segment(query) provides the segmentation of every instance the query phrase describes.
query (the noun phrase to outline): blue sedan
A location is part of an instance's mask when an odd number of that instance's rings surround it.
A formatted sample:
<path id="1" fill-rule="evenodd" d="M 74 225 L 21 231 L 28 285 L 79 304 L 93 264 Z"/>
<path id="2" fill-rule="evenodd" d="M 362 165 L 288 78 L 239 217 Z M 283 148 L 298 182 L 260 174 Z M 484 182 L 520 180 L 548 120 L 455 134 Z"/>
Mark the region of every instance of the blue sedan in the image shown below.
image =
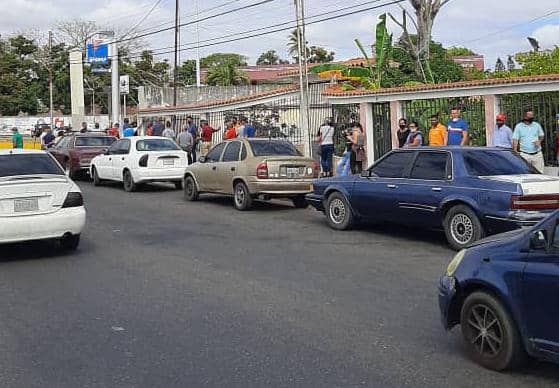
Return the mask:
<path id="1" fill-rule="evenodd" d="M 395 150 L 389 153 L 360 175 L 318 180 L 314 181 L 313 192 L 306 197 L 308 203 L 326 214 L 327 221 L 332 228 L 342 230 L 349 229 L 357 221 L 398 223 L 422 228 L 443 229 L 450 245 L 459 250 L 488 235 L 535 225 L 555 209 L 559 208 L 559 178 L 541 175 L 517 154 L 504 149 L 465 147 L 449 147 L 445 148 L 426 148 Z"/>
<path id="2" fill-rule="evenodd" d="M 445 275 L 441 279 L 439 287 L 439 303 L 444 326 L 448 329 L 460 324 L 466 350 L 470 357 L 483 366 L 495 370 L 511 369 L 521 365 L 528 355 L 538 359 L 559 363 L 559 211 L 532 228 L 510 232 L 485 239 L 458 253 L 449 265 Z"/>

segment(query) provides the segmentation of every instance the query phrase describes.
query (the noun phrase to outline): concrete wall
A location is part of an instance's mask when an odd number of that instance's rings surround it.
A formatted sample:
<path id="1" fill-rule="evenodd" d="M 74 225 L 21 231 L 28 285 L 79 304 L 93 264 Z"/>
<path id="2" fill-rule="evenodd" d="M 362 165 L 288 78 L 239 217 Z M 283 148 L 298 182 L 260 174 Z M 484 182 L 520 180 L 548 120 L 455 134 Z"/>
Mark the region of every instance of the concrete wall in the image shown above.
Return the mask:
<path id="1" fill-rule="evenodd" d="M 19 129 L 21 133 L 28 133 L 41 118 L 46 124 L 50 124 L 50 116 L 0 116 L 0 134 L 9 133 L 11 128 L 15 126 Z M 68 126 L 70 125 L 74 128 L 80 128 L 81 124 L 81 120 L 74 125 L 72 120 L 72 116 L 53 116 L 55 122 L 62 120 L 64 126 Z M 109 127 L 109 117 L 105 115 L 95 116 L 95 122 L 100 123 L 100 128 L 103 129 Z M 94 116 L 85 116 L 84 121 L 88 123 L 89 129 L 94 127 Z"/>

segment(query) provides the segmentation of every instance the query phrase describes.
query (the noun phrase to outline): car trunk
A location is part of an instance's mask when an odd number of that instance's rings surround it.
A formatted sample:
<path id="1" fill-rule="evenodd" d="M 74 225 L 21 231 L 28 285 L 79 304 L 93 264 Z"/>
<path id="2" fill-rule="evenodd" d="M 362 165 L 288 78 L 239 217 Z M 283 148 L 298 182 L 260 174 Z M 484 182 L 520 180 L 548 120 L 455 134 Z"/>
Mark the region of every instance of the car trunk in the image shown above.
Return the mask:
<path id="1" fill-rule="evenodd" d="M 484 179 L 505 182 L 515 183 L 520 185 L 522 189 L 523 195 L 559 194 L 559 178 L 557 177 L 535 174 L 526 174 L 524 175 L 498 176 L 480 177 Z"/>
<path id="2" fill-rule="evenodd" d="M 147 152 L 146 155 L 148 155 L 148 162 L 147 166 L 150 168 L 159 169 L 172 168 L 187 167 L 187 162 L 186 153 L 182 151 L 158 151 L 156 152 Z"/>
<path id="3" fill-rule="evenodd" d="M 18 216 L 44 214 L 55 211 L 61 207 L 65 200 L 68 192 L 72 185 L 70 181 L 64 177 L 32 176 L 34 177 L 19 176 L 17 177 L 8 177 L 0 179 L 0 217 Z"/>
<path id="4" fill-rule="evenodd" d="M 316 162 L 312 159 L 300 157 L 301 158 L 289 156 L 290 157 L 267 157 L 262 160 L 267 164 L 268 172 L 268 177 L 271 179 L 312 179 Z"/>

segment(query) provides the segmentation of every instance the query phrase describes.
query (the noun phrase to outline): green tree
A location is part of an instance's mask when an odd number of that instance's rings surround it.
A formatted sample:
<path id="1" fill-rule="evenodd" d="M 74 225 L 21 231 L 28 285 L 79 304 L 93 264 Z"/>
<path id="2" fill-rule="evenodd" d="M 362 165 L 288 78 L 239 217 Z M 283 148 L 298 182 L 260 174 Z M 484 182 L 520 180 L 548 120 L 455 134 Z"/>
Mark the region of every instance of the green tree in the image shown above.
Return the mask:
<path id="1" fill-rule="evenodd" d="M 177 76 L 179 84 L 188 85 L 192 85 L 196 84 L 196 60 L 188 60 L 183 62 L 183 63 L 177 70 Z"/>
<path id="2" fill-rule="evenodd" d="M 256 62 L 256 65 L 270 65 L 287 64 L 290 62 L 280 58 L 280 57 L 275 50 L 269 50 L 269 51 L 262 53 L 259 57 Z"/>
<path id="3" fill-rule="evenodd" d="M 447 49 L 447 53 L 450 57 L 465 56 L 473 56 L 477 54 L 470 49 L 464 47 L 460 47 L 454 46 Z"/>
<path id="4" fill-rule="evenodd" d="M 247 58 L 243 55 L 231 53 L 215 53 L 201 59 L 200 64 L 201 68 L 210 68 L 215 66 L 227 64 L 231 64 L 236 67 L 241 66 L 247 66 Z"/>
<path id="5" fill-rule="evenodd" d="M 311 46 L 309 49 L 310 54 L 308 58 L 308 62 L 311 63 L 326 63 L 334 61 L 335 53 L 331 51 L 329 52 L 324 48 L 315 46 Z"/>
<path id="6" fill-rule="evenodd" d="M 244 85 L 248 84 L 248 77 L 243 73 L 239 71 L 234 63 L 224 63 L 211 67 L 208 71 L 206 83 L 211 86 L 225 86 Z"/>

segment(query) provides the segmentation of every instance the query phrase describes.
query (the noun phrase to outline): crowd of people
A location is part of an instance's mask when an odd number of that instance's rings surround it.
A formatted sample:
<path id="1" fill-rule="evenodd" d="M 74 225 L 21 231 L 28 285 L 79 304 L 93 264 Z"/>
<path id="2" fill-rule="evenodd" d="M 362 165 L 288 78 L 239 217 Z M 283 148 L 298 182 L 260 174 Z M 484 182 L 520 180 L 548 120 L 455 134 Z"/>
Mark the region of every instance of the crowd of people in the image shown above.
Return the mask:
<path id="1" fill-rule="evenodd" d="M 363 128 L 361 124 L 356 122 L 351 125 L 349 129 L 342 132 L 343 140 L 345 144 L 343 156 L 336 170 L 337 175 L 360 174 L 363 168 L 363 163 L 366 157 L 365 152 L 365 137 Z M 334 168 L 332 159 L 334 152 L 334 144 L 335 128 L 332 120 L 328 119 L 322 127 L 318 130 L 316 141 L 319 145 L 319 153 L 321 161 L 322 177 L 328 177 L 333 176 Z"/>

